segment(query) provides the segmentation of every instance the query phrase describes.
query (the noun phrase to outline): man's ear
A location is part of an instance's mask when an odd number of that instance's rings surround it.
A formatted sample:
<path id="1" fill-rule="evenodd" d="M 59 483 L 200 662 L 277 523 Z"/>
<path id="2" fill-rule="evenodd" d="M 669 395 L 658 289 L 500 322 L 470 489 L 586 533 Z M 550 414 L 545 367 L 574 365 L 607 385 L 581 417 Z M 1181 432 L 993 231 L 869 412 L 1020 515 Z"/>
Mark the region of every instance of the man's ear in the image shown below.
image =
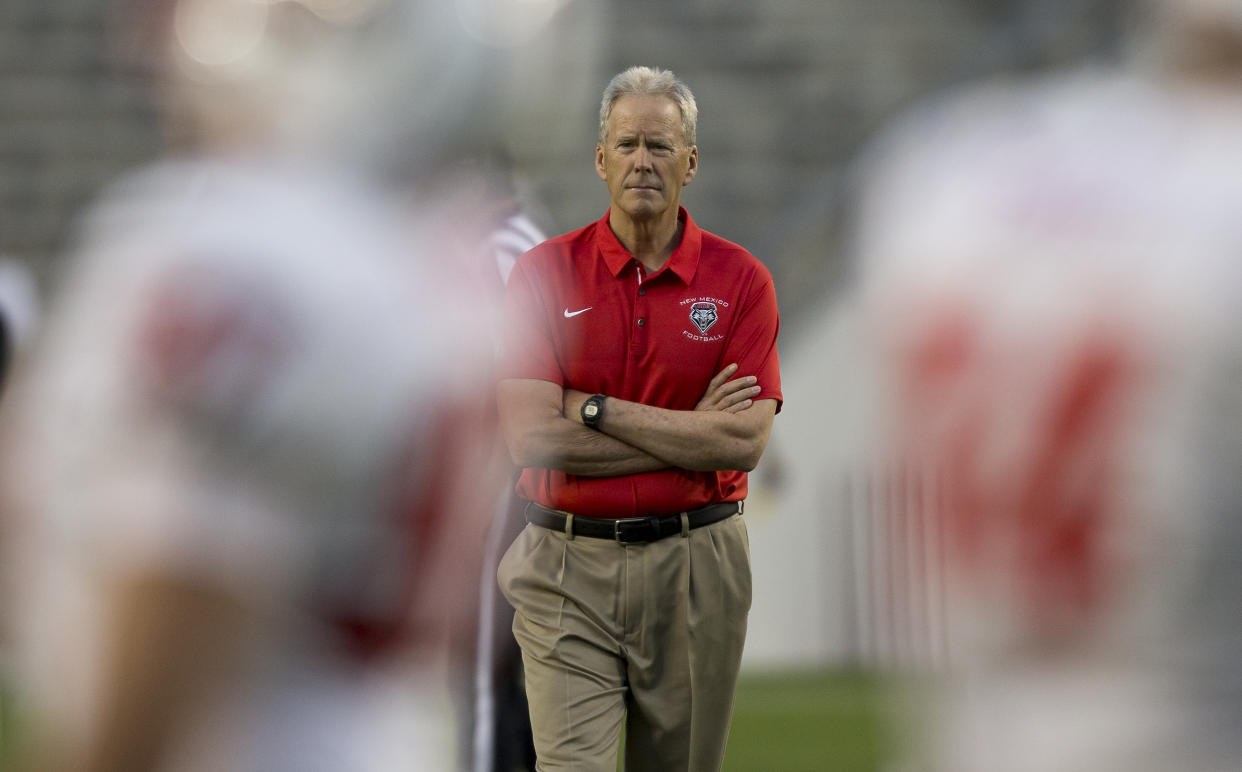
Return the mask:
<path id="1" fill-rule="evenodd" d="M 697 145 L 690 147 L 688 168 L 683 182 L 683 186 L 688 185 L 696 175 L 698 166 Z"/>
<path id="2" fill-rule="evenodd" d="M 604 162 L 604 147 L 600 144 L 596 144 L 595 163 L 597 173 L 602 180 L 607 180 Z"/>

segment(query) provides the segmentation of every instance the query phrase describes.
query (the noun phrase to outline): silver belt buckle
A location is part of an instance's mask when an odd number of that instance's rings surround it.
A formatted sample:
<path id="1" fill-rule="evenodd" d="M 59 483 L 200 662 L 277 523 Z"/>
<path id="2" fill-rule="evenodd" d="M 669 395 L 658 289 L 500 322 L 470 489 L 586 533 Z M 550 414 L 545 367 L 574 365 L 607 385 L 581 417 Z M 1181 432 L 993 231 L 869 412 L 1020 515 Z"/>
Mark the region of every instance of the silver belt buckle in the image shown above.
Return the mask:
<path id="1" fill-rule="evenodd" d="M 657 540 L 660 536 L 659 525 L 659 518 L 655 516 L 619 519 L 614 522 L 614 539 L 620 544 L 649 542 Z M 623 539 L 623 534 L 641 532 L 643 525 L 649 530 L 650 536 L 643 538 Z M 633 528 L 630 526 L 639 526 Z"/>

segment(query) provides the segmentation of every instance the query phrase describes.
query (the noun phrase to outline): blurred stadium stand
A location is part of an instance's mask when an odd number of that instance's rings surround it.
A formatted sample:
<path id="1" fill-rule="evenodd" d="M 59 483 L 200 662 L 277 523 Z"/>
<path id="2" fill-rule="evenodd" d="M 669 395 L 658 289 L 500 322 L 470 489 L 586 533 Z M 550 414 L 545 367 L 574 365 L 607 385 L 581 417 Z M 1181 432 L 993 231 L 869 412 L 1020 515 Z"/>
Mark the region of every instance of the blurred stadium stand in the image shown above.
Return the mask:
<path id="1" fill-rule="evenodd" d="M 597 217 L 606 203 L 590 165 L 599 90 L 611 74 L 634 62 L 672 68 L 695 89 L 700 101 L 703 169 L 686 200 L 701 224 L 747 246 L 773 269 L 788 323 L 809 312 L 843 271 L 835 248 L 849 160 L 877 127 L 916 97 L 969 76 L 1055 64 L 1106 50 L 1115 33 L 1115 0 L 686 0 L 627 0 L 623 2 L 566 2 L 545 28 L 499 53 L 496 121 L 538 200 L 545 202 L 551 231 L 562 232 Z M 8 0 L 0 6 L 0 251 L 26 257 L 47 280 L 72 215 L 113 175 L 160 152 L 162 139 L 144 88 L 121 77 L 114 44 L 109 45 L 110 3 L 93 0 Z"/>

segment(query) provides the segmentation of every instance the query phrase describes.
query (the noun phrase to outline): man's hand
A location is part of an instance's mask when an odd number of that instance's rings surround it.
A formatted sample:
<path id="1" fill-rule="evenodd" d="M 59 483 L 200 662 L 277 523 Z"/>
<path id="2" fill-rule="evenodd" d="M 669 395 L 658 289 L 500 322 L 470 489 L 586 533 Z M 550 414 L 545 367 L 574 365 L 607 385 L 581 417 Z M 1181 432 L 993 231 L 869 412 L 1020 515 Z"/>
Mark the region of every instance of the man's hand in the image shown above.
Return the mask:
<path id="1" fill-rule="evenodd" d="M 752 406 L 752 397 L 761 391 L 755 376 L 749 376 L 728 380 L 738 369 L 738 365 L 734 363 L 728 365 L 709 382 L 707 389 L 693 410 L 700 411 L 721 411 L 735 414 Z"/>

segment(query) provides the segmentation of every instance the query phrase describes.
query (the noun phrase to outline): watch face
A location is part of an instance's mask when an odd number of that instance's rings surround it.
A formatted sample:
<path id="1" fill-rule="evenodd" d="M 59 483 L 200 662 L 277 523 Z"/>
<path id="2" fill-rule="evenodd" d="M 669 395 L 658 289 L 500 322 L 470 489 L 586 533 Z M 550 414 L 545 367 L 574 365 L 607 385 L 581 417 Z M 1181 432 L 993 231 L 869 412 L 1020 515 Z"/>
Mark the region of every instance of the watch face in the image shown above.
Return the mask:
<path id="1" fill-rule="evenodd" d="M 599 410 L 599 406 L 593 403 L 589 403 L 584 407 L 583 411 L 586 416 L 593 418 L 598 414 Z"/>

